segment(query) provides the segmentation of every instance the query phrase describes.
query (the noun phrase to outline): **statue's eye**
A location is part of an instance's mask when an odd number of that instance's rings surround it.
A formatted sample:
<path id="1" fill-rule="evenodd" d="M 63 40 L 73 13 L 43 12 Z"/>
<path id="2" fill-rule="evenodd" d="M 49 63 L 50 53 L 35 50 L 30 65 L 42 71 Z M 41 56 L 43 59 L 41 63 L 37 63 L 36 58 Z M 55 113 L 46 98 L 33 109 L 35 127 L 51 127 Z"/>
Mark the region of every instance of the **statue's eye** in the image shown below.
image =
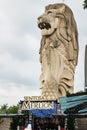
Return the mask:
<path id="1" fill-rule="evenodd" d="M 47 14 L 53 13 L 52 12 L 52 11 L 48 11 Z"/>

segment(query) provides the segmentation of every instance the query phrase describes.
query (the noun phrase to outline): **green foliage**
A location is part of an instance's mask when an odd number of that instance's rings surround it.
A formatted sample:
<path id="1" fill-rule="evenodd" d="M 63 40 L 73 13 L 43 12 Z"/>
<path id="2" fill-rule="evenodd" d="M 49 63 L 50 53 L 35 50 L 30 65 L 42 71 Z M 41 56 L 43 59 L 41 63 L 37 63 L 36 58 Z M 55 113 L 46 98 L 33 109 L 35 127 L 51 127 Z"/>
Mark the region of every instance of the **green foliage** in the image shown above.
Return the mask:
<path id="1" fill-rule="evenodd" d="M 10 130 L 17 130 L 17 126 L 25 127 L 23 126 L 25 126 L 26 118 L 25 116 L 15 116 L 14 118 L 13 116 L 10 126 Z M 10 106 L 7 111 L 9 114 L 14 114 L 18 113 L 18 106 L 12 105 L 14 106 Z"/>
<path id="2" fill-rule="evenodd" d="M 6 104 L 4 104 L 0 106 L 0 114 L 6 114 L 7 112 L 8 105 Z M 3 120 L 0 116 L 0 125 L 3 121 Z"/>
<path id="3" fill-rule="evenodd" d="M 15 117 L 13 117 L 10 125 L 10 130 L 17 130 L 17 126 L 25 127 L 26 119 L 26 117 L 24 116 L 19 116 L 21 117 L 17 116 Z"/>
<path id="4" fill-rule="evenodd" d="M 76 94 L 80 94 L 84 92 L 82 90 L 77 92 L 76 93 Z"/>
<path id="5" fill-rule="evenodd" d="M 67 126 L 68 130 L 75 130 L 75 118 L 71 116 L 70 115 L 67 119 Z M 66 93 L 66 95 L 67 97 L 71 95 L 68 90 Z"/>
<path id="6" fill-rule="evenodd" d="M 18 106 L 12 105 L 14 106 L 10 106 L 7 110 L 7 113 L 10 114 L 14 114 L 18 113 Z"/>
<path id="7" fill-rule="evenodd" d="M 2 106 L 1 104 L 0 110 L 0 114 L 16 114 L 18 111 L 18 106 L 13 105 L 13 106 L 8 107 L 8 105 L 7 104 L 3 104 Z"/>
<path id="8" fill-rule="evenodd" d="M 0 110 L 0 114 L 6 114 L 7 113 L 8 105 L 7 104 L 3 104 L 2 106 L 1 104 Z"/>
<path id="9" fill-rule="evenodd" d="M 67 97 L 71 95 L 70 94 L 69 91 L 66 91 L 66 95 Z"/>
<path id="10" fill-rule="evenodd" d="M 85 10 L 87 7 L 87 0 L 84 0 L 83 7 Z"/>
<path id="11" fill-rule="evenodd" d="M 24 116 L 14 116 L 11 121 L 10 128 L 10 130 L 17 130 L 17 126 L 19 125 L 20 126 L 25 126 L 25 123 L 27 118 Z M 0 114 L 17 114 L 18 112 L 18 105 L 14 105 L 9 107 L 8 106 L 7 104 L 4 104 L 0 106 Z M 2 119 L 0 119 L 0 123 L 2 123 Z M 26 114 L 27 117 L 28 113 L 27 113 L 23 113 Z"/>
<path id="12" fill-rule="evenodd" d="M 17 117 L 13 117 L 10 125 L 10 130 L 17 130 L 18 122 L 19 122 L 19 118 Z"/>
<path id="13" fill-rule="evenodd" d="M 67 126 L 68 130 L 75 130 L 75 118 L 71 116 L 69 116 L 67 120 Z"/>

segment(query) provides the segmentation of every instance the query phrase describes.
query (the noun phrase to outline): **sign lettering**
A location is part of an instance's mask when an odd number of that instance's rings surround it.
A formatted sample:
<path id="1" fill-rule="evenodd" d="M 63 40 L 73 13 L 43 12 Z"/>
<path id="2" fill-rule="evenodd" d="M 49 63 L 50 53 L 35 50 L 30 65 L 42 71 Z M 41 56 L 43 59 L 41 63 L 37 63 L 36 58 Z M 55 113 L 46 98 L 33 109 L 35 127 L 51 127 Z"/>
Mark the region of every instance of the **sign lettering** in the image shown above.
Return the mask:
<path id="1" fill-rule="evenodd" d="M 54 102 L 52 101 L 23 101 L 21 105 L 21 109 L 24 110 L 37 109 L 52 109 L 54 106 Z"/>

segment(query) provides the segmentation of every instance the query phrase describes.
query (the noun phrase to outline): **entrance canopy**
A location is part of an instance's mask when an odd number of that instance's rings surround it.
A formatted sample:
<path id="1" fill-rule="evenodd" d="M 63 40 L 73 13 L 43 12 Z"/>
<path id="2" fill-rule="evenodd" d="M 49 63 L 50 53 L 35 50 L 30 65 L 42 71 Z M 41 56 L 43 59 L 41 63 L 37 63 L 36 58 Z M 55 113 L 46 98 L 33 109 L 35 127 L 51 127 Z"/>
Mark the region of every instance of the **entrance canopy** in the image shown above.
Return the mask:
<path id="1" fill-rule="evenodd" d="M 34 116 L 42 118 L 47 118 L 45 117 L 51 118 L 53 114 L 56 114 L 56 109 L 57 105 L 54 101 L 54 107 L 49 109 L 32 109 L 28 111 L 34 115 Z"/>
<path id="2" fill-rule="evenodd" d="M 44 118 L 46 117 L 51 118 L 52 116 L 52 115 L 56 114 L 57 105 L 57 101 L 55 100 L 46 100 L 41 97 L 40 98 L 39 96 L 37 100 L 37 96 L 36 98 L 35 95 L 33 98 L 29 97 L 25 98 L 28 100 L 20 101 L 19 105 L 19 109 L 20 108 L 22 109 L 20 110 L 27 111 L 33 115 L 37 117 Z M 34 101 L 33 99 L 34 97 Z M 40 99 L 39 101 L 38 99 Z"/>

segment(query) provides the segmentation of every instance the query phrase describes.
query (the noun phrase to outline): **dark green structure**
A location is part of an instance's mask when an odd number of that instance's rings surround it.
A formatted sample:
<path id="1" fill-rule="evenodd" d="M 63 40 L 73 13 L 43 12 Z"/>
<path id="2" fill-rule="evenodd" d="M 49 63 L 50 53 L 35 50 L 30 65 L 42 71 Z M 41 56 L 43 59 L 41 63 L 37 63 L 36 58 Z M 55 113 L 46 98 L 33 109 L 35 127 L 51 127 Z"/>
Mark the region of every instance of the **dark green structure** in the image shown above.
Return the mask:
<path id="1" fill-rule="evenodd" d="M 87 93 L 87 46 L 86 44 L 85 51 L 85 90 Z"/>

